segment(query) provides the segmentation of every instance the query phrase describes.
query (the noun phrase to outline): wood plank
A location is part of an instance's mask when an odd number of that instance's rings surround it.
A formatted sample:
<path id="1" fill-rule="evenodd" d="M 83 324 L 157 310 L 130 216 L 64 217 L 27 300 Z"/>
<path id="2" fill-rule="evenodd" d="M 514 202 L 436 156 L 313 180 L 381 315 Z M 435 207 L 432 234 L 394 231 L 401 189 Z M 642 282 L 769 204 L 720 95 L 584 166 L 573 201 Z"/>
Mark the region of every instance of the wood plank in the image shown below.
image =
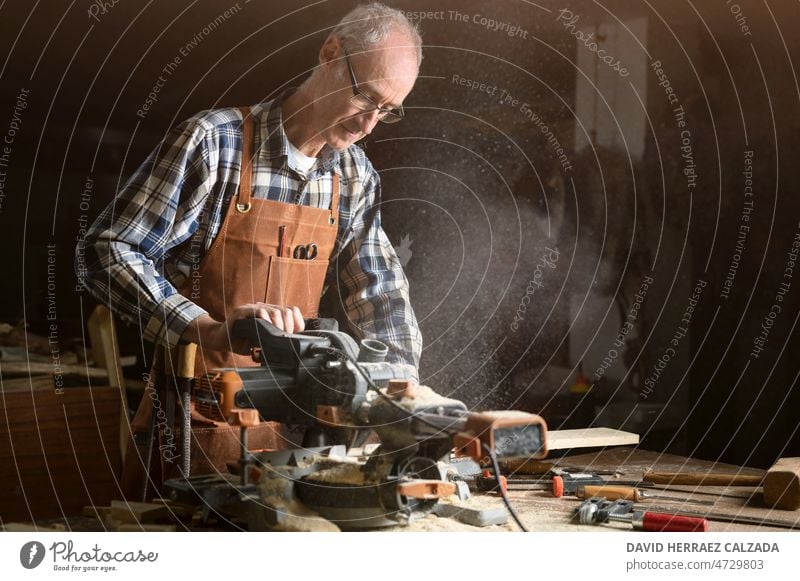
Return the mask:
<path id="1" fill-rule="evenodd" d="M 177 528 L 175 524 L 119 524 L 116 529 L 117 532 L 176 532 Z"/>
<path id="2" fill-rule="evenodd" d="M 82 515 L 88 518 L 97 518 L 100 520 L 104 520 L 111 512 L 111 506 L 98 506 L 90 505 L 88 506 L 84 506 L 82 510 Z"/>
<path id="3" fill-rule="evenodd" d="M 548 431 L 548 450 L 560 450 L 582 448 L 635 445 L 639 443 L 639 434 L 607 428 L 588 428 L 584 429 L 556 430 Z"/>
<path id="4" fill-rule="evenodd" d="M 111 518 L 122 523 L 133 524 L 152 524 L 162 522 L 170 519 L 172 515 L 167 505 L 160 503 L 153 503 L 131 502 L 115 500 L 111 502 Z"/>
<path id="5" fill-rule="evenodd" d="M 63 364 L 56 366 L 49 362 L 37 362 L 12 361 L 8 362 L 0 362 L 0 373 L 3 377 L 15 375 L 69 375 L 73 374 L 91 378 L 106 379 L 108 376 L 106 369 L 77 364 Z"/>
<path id="6" fill-rule="evenodd" d="M 19 391 L 40 390 L 55 389 L 55 381 L 52 375 L 35 375 L 31 376 L 11 379 L 2 379 L 2 391 L 6 392 Z"/>
<path id="7" fill-rule="evenodd" d="M 3 525 L 1 529 L 5 532 L 62 532 L 66 531 L 66 527 L 63 525 L 59 525 L 43 526 L 30 523 L 23 523 L 11 522 Z"/>

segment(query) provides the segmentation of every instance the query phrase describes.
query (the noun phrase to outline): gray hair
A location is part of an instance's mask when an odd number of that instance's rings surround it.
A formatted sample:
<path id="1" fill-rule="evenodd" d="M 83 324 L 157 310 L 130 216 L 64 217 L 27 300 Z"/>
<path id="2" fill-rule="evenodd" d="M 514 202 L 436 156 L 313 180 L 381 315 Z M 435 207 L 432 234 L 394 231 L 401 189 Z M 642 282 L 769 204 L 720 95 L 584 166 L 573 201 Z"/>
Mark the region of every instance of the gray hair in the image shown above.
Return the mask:
<path id="1" fill-rule="evenodd" d="M 357 7 L 343 17 L 339 24 L 334 28 L 331 34 L 341 39 L 343 43 L 348 49 L 365 50 L 370 50 L 385 40 L 392 31 L 399 30 L 407 35 L 416 49 L 418 67 L 422 61 L 422 41 L 418 26 L 405 17 L 402 11 L 391 8 L 379 2 L 372 2 Z"/>

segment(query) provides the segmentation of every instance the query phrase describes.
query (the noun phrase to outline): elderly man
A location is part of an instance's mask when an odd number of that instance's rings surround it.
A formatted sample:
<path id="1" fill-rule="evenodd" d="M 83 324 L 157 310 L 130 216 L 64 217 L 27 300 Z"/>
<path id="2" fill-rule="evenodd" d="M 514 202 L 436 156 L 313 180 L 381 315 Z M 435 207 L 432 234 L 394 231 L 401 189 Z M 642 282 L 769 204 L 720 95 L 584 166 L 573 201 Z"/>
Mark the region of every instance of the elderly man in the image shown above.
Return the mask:
<path id="1" fill-rule="evenodd" d="M 355 142 L 369 134 L 379 121 L 390 123 L 403 119 L 402 103 L 414 86 L 422 56 L 419 32 L 400 12 L 373 2 L 351 11 L 332 31 L 319 51 L 319 65 L 301 87 L 253 107 L 206 111 L 186 121 L 170 133 L 97 220 L 84 240 L 88 271 L 83 279 L 88 289 L 126 321 L 139 323 L 146 339 L 167 346 L 193 342 L 200 346 L 196 370 L 199 374 L 216 367 L 254 365 L 230 333 L 234 320 L 258 316 L 291 333 L 304 330 L 304 319 L 317 317 L 321 295 L 328 286 L 345 312 L 351 334 L 382 340 L 389 348 L 389 361 L 418 367 L 422 341 L 408 295 L 408 283 L 392 246 L 381 228 L 379 176 Z M 192 454 L 194 473 L 224 469 L 225 462 L 238 456 L 236 437 L 230 427 L 194 424 L 193 440 L 201 449 Z M 129 498 L 143 480 L 142 459 L 130 446 L 123 478 Z M 134 439 L 141 446 L 156 396 L 145 397 L 133 421 Z M 250 430 L 251 447 L 281 446 L 273 425 Z M 166 476 L 175 472 L 163 465 Z"/>

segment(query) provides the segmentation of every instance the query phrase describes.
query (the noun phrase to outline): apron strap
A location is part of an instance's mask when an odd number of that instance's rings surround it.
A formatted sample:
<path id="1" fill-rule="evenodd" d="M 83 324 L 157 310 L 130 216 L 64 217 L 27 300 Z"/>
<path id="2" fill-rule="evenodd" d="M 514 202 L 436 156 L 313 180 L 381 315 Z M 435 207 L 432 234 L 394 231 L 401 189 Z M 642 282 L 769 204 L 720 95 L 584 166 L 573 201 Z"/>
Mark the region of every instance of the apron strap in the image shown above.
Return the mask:
<path id="1" fill-rule="evenodd" d="M 242 147 L 242 156 L 238 197 L 236 207 L 237 211 L 241 213 L 248 213 L 252 207 L 251 200 L 251 196 L 253 149 L 253 144 L 254 122 L 251 116 L 249 107 L 241 107 L 239 110 L 242 116 L 243 124 Z"/>
<path id="2" fill-rule="evenodd" d="M 338 215 L 339 195 L 339 178 L 338 174 L 334 170 L 332 177 L 332 192 L 330 212 L 329 220 L 329 224 L 332 225 L 336 223 L 336 219 Z"/>
<path id="3" fill-rule="evenodd" d="M 248 213 L 252 207 L 252 173 L 254 121 L 250 113 L 250 107 L 239 107 L 243 120 L 242 155 L 239 190 L 236 208 L 240 213 Z M 332 194 L 329 221 L 331 225 L 335 224 L 338 215 L 340 182 L 338 174 L 334 171 L 332 177 Z"/>

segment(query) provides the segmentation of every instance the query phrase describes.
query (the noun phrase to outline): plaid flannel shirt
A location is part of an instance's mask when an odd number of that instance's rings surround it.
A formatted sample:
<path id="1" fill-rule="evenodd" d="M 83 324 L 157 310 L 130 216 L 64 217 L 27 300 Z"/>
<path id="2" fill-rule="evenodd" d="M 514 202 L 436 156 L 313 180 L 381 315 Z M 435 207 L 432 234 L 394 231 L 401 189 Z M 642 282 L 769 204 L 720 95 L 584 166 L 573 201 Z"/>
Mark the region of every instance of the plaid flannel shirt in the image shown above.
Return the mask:
<path id="1" fill-rule="evenodd" d="M 76 272 L 89 292 L 127 322 L 139 325 L 146 340 L 176 346 L 188 323 L 207 312 L 175 290 L 192 274 L 219 231 L 232 198 L 238 193 L 242 147 L 242 118 L 237 108 L 203 111 L 172 130 L 91 226 L 77 251 L 85 257 L 81 273 L 76 256 Z M 362 150 L 355 145 L 340 153 L 325 145 L 316 166 L 305 176 L 298 172 L 282 123 L 280 104 L 284 96 L 252 107 L 256 138 L 252 189 L 254 197 L 321 208 L 330 208 L 333 171 L 340 175 L 339 231 L 326 278 L 327 292 L 337 293 L 336 302 L 342 306 L 349 332 L 357 338 L 376 338 L 389 345 L 389 361 L 419 366 L 422 339 L 409 299 L 409 285 L 396 254 L 380 223 L 380 178 Z"/>

